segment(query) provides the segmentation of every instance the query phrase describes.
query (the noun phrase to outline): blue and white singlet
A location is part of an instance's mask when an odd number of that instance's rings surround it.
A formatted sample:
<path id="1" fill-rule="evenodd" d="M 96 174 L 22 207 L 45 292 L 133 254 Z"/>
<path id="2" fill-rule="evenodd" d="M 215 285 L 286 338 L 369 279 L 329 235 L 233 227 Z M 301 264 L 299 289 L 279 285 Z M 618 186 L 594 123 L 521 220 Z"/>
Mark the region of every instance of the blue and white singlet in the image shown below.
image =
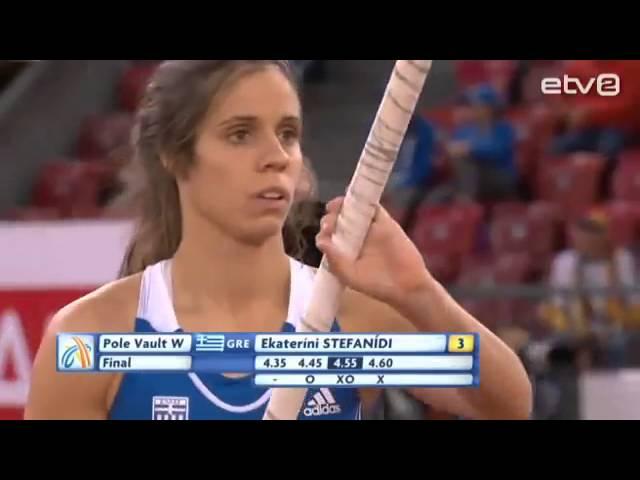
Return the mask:
<path id="1" fill-rule="evenodd" d="M 271 389 L 254 386 L 252 376 L 232 379 L 216 373 L 207 374 L 185 373 L 146 373 L 129 372 L 124 373 L 108 417 L 113 420 L 258 420 L 262 418 L 271 393 Z M 173 306 L 170 269 L 171 261 L 166 261 L 148 267 L 143 273 L 137 317 L 135 323 L 135 333 L 172 333 L 181 331 Z M 303 420 L 361 420 L 362 406 L 357 389 L 341 388 L 318 388 L 309 390 L 298 419 Z M 314 270 L 291 258 L 291 286 L 287 319 L 282 328 L 282 332 L 293 332 L 310 299 Z M 339 325 L 335 321 L 332 331 L 339 332 Z"/>

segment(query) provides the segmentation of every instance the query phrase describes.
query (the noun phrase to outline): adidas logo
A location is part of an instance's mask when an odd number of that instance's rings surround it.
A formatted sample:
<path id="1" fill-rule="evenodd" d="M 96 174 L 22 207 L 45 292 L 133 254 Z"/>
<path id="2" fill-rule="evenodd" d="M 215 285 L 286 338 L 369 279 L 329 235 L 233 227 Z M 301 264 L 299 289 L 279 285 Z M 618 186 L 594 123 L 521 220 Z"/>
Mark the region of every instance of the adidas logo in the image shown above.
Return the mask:
<path id="1" fill-rule="evenodd" d="M 303 411 L 303 415 L 308 416 L 335 415 L 341 413 L 341 408 L 338 404 L 328 388 L 321 388 L 319 392 L 315 394 L 307 404 L 306 408 Z"/>

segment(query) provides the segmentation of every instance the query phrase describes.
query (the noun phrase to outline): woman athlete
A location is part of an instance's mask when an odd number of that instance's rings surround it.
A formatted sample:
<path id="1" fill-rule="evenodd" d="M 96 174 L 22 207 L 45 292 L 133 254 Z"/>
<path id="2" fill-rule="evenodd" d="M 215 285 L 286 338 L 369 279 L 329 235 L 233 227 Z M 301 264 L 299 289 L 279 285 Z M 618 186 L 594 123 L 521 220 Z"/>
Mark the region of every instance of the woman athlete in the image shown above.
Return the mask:
<path id="1" fill-rule="evenodd" d="M 271 60 L 213 60 L 209 61 L 167 61 L 162 64 L 151 81 L 139 111 L 133 136 L 135 164 L 140 168 L 140 221 L 123 266 L 123 277 L 62 309 L 53 319 L 43 339 L 35 361 L 31 389 L 25 413 L 26 419 L 261 419 L 271 391 L 254 386 L 250 376 L 181 373 L 67 374 L 56 372 L 56 334 L 63 332 L 293 332 L 309 300 L 314 270 L 294 259 L 295 253 L 284 245 L 297 245 L 294 227 L 300 223 L 289 215 L 299 183 L 306 177 L 301 145 L 302 128 L 301 103 L 287 62 Z M 478 332 L 481 338 L 481 379 L 479 389 L 410 389 L 410 393 L 434 409 L 473 419 L 527 419 L 531 409 L 531 385 L 517 355 L 457 304 L 427 270 L 420 252 L 382 207 L 378 209 L 360 257 L 353 262 L 343 257 L 331 241 L 342 199 L 330 201 L 316 240 L 318 248 L 327 255 L 332 271 L 347 286 L 333 332 Z M 310 388 L 299 419 L 358 419 L 372 406 L 381 390 Z"/>

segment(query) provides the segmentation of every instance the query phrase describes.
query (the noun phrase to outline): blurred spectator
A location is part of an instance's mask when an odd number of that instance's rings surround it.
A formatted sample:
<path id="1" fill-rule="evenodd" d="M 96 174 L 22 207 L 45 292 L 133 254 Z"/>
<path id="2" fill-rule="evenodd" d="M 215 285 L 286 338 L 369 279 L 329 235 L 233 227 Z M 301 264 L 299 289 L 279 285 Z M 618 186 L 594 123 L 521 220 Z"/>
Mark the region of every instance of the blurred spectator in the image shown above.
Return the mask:
<path id="1" fill-rule="evenodd" d="M 588 94 L 563 95 L 560 102 L 555 105 L 556 113 L 564 130 L 551 144 L 552 153 L 559 154 L 581 151 L 599 152 L 610 159 L 615 159 L 623 148 L 630 143 L 635 143 L 640 132 L 640 61 L 618 60 L 583 60 L 567 62 L 566 75 L 578 78 L 583 85 L 605 73 L 617 74 L 620 79 L 620 93 L 616 96 L 599 96 L 594 85 Z"/>
<path id="2" fill-rule="evenodd" d="M 420 188 L 429 181 L 432 175 L 432 166 L 434 142 L 434 133 L 433 128 L 428 120 L 416 114 L 412 118 L 409 124 L 405 138 L 399 152 L 397 161 L 393 171 L 390 184 L 393 189 L 399 190 Z"/>
<path id="3" fill-rule="evenodd" d="M 400 221 L 407 232 L 414 224 L 417 211 L 427 194 L 434 178 L 433 163 L 435 135 L 433 127 L 429 121 L 419 115 L 414 115 L 411 120 L 390 179 L 390 190 L 393 202 L 397 208 L 406 209 L 405 217 Z"/>
<path id="4" fill-rule="evenodd" d="M 626 338 L 622 330 L 627 326 L 631 326 L 637 318 L 640 301 L 637 294 L 629 295 L 622 289 L 636 286 L 636 275 L 634 261 L 630 252 L 624 248 L 615 249 L 610 242 L 608 219 L 603 211 L 593 210 L 578 220 L 572 227 L 573 248 L 559 253 L 551 265 L 550 284 L 552 288 L 576 290 L 571 295 L 554 294 L 551 304 L 545 307 L 544 315 L 556 332 L 576 334 L 581 337 L 593 337 L 603 354 L 603 361 L 609 366 L 620 366 L 624 360 Z M 609 292 L 589 292 L 588 289 L 609 289 Z"/>
<path id="5" fill-rule="evenodd" d="M 516 195 L 518 178 L 515 161 L 515 152 L 516 136 L 514 128 L 501 116 L 502 100 L 494 88 L 488 85 L 482 85 L 468 90 L 460 100 L 471 107 L 471 118 L 454 130 L 451 139 L 446 148 L 452 166 L 454 178 L 451 182 L 435 190 L 429 197 L 430 201 L 439 202 L 446 201 L 456 198 L 463 200 L 484 201 L 494 201 L 511 199 Z"/>

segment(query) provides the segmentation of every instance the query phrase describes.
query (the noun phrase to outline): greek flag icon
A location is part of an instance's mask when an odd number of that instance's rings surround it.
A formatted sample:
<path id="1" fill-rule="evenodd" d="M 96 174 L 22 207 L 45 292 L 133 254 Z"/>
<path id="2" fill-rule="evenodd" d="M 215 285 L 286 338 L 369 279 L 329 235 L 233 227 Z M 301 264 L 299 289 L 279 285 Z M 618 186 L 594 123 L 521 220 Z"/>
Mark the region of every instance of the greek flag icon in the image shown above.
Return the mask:
<path id="1" fill-rule="evenodd" d="M 152 416 L 153 420 L 166 420 L 170 421 L 189 420 L 189 397 L 183 397 L 155 396 L 153 399 L 153 405 Z"/>
<path id="2" fill-rule="evenodd" d="M 224 352 L 224 335 L 204 334 L 196 334 L 196 352 Z"/>

